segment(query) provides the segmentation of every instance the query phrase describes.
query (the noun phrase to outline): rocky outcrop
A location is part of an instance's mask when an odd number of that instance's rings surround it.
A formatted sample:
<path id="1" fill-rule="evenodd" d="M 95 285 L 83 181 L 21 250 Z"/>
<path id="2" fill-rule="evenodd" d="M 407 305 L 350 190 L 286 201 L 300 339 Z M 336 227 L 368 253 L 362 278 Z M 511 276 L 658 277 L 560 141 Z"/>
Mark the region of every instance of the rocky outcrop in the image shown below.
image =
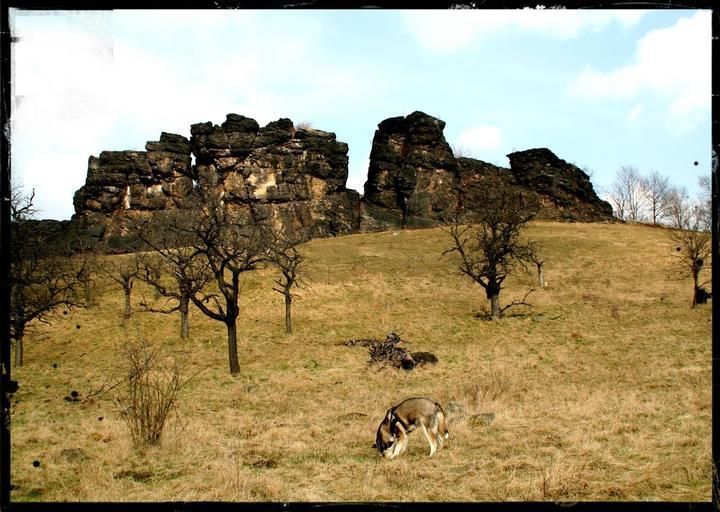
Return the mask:
<path id="1" fill-rule="evenodd" d="M 425 226 L 441 220 L 445 214 L 456 202 L 456 189 L 457 161 L 443 134 L 445 122 L 417 111 L 405 117 L 389 118 L 379 124 L 374 136 L 367 179 L 364 189 L 364 223 L 367 227 L 384 228 L 396 225 L 403 226 Z"/>
<path id="2" fill-rule="evenodd" d="M 179 135 L 163 133 L 158 141 L 147 142 L 145 151 L 105 151 L 89 159 L 86 183 L 74 196 L 75 220 L 103 239 L 122 236 L 127 218 L 152 215 L 155 211 L 188 207 L 188 199 L 196 187 L 216 191 L 228 206 L 246 214 L 248 222 L 269 222 L 304 232 L 307 236 L 316 237 L 355 232 L 359 229 L 359 194 L 345 188 L 348 172 L 347 144 L 337 141 L 334 133 L 310 129 L 296 129 L 290 119 L 281 119 L 261 128 L 255 120 L 229 113 L 225 122 L 218 126 L 208 122 L 191 125 L 191 140 Z"/>
<path id="3" fill-rule="evenodd" d="M 518 187 L 537 197 L 541 206 L 538 219 L 573 221 L 598 221 L 612 219 L 611 206 L 597 197 L 587 175 L 577 167 L 562 160 L 545 148 L 516 152 L 509 155 L 510 168 L 504 168 L 472 158 L 455 158 L 443 134 L 444 122 L 421 112 L 414 112 L 408 116 L 391 118 L 380 123 L 374 137 L 363 203 L 362 229 L 368 230 L 395 228 L 404 226 L 429 226 L 441 222 L 450 215 L 458 204 L 471 212 L 480 207 L 483 188 L 504 185 Z"/>
<path id="4" fill-rule="evenodd" d="M 191 198 L 199 189 L 210 190 L 222 198 L 227 207 L 243 213 L 249 223 L 268 222 L 313 237 L 406 227 L 423 227 L 436 225 L 452 215 L 458 205 L 473 212 L 481 205 L 482 190 L 502 184 L 521 188 L 537 196 L 542 207 L 539 218 L 572 221 L 598 221 L 612 218 L 611 206 L 597 197 L 586 173 L 543 148 L 508 154 L 510 169 L 469 158 L 455 158 L 443 134 L 445 122 L 420 111 L 404 117 L 393 117 L 380 122 L 374 136 L 364 197 L 346 187 L 348 172 L 348 146 L 329 131 L 296 128 L 290 119 L 282 118 L 261 127 L 254 119 L 230 113 L 220 126 L 207 122 L 191 125 L 190 138 L 163 132 L 158 141 L 146 142 L 145 151 L 104 151 L 89 158 L 86 184 L 75 193 L 73 224 L 61 231 L 81 232 L 124 251 L 123 239 L 129 218 L 153 216 L 173 208 L 188 208 Z"/>
<path id="5" fill-rule="evenodd" d="M 334 133 L 311 129 L 296 129 L 290 119 L 280 119 L 262 128 L 252 119 L 230 113 L 221 126 L 202 123 L 191 126 L 191 146 L 196 158 L 195 172 L 200 187 L 217 189 L 227 203 L 247 213 L 250 222 L 268 221 L 304 231 L 314 237 L 356 232 L 359 226 L 359 194 L 346 188 L 348 173 L 348 144 L 337 141 Z"/>
<path id="6" fill-rule="evenodd" d="M 458 157 L 457 190 L 459 204 L 466 210 L 474 211 L 482 203 L 484 195 L 482 191 L 490 187 L 496 187 L 500 185 L 507 186 L 517 186 L 514 176 L 509 169 L 504 168 L 472 158 Z"/>
<path id="7" fill-rule="evenodd" d="M 77 214 L 99 213 L 108 214 L 121 210 L 156 210 L 182 206 L 182 201 L 192 192 L 193 184 L 190 164 L 191 160 L 189 142 L 184 136 L 162 133 L 159 141 L 146 143 L 146 152 L 136 151 L 102 151 L 98 157 L 93 156 L 89 158 L 86 184 L 77 191 L 74 197 L 74 205 Z"/>
<path id="8" fill-rule="evenodd" d="M 559 158 L 547 148 L 540 148 L 517 152 L 507 155 L 510 162 L 510 170 L 518 186 L 537 193 L 542 206 L 538 217 L 544 219 L 588 222 L 612 219 L 612 206 L 597 196 L 587 174 L 576 166 Z"/>

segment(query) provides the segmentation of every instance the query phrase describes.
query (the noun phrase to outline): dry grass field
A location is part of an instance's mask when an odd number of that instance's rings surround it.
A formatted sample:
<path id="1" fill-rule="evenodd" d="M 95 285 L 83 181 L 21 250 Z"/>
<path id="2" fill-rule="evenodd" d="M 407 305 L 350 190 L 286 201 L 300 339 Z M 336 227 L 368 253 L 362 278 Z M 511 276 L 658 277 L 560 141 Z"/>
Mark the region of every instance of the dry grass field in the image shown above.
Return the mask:
<path id="1" fill-rule="evenodd" d="M 525 234 L 542 243 L 549 286 L 530 295 L 533 309 L 511 309 L 501 322 L 486 321 L 479 313 L 487 307 L 483 290 L 457 273 L 453 256 L 440 257 L 450 238 L 439 230 L 388 232 L 315 240 L 305 246 L 308 262 L 305 290 L 294 306 L 294 335 L 284 335 L 282 296 L 272 291 L 272 271 L 264 270 L 244 277 L 239 331 L 241 376 L 228 374 L 225 326 L 191 310 L 190 339 L 180 340 L 178 316 L 136 312 L 124 326 L 121 322 L 122 294 L 119 287 L 103 284 L 95 309 L 71 311 L 50 326 L 39 326 L 26 340 L 26 364 L 13 373 L 21 386 L 14 400 L 12 422 L 13 501 L 543 501 L 647 500 L 708 502 L 711 498 L 711 305 L 690 309 L 692 283 L 668 279 L 667 267 L 674 249 L 663 229 L 638 225 L 533 223 Z M 142 337 L 159 344 L 176 359 L 186 378 L 200 371 L 179 394 L 179 412 L 169 423 L 160 446 L 141 451 L 134 449 L 128 431 L 112 402 L 112 392 L 87 397 L 94 389 L 124 376 L 123 343 Z M 412 433 L 407 454 L 385 461 L 371 445 L 386 408 L 410 396 L 432 396 L 446 408 L 450 438 L 432 459 L 422 432 Z M 410 371 L 370 367 L 366 348 L 341 346 L 344 340 L 383 336 L 393 329 L 410 342 L 407 349 L 435 352 L 440 363 Z M 500 301 L 520 300 L 535 278 L 519 273 L 509 280 Z M 151 292 L 139 283 L 133 293 L 134 304 Z M 63 400 L 74 389 L 80 394 L 78 403 Z M 495 413 L 489 424 L 477 420 L 484 413 Z"/>

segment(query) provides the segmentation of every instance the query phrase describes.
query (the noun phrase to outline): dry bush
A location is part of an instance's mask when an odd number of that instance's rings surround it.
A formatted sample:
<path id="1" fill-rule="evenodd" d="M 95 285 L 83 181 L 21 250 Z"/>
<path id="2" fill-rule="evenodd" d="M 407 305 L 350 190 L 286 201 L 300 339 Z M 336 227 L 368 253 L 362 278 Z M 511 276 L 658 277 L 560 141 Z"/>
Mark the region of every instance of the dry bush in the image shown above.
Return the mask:
<path id="1" fill-rule="evenodd" d="M 298 130 L 308 130 L 312 129 L 312 123 L 308 121 L 301 121 L 295 124 L 295 129 Z"/>
<path id="2" fill-rule="evenodd" d="M 139 447 L 159 444 L 164 427 L 171 412 L 175 411 L 178 393 L 187 381 L 182 382 L 181 373 L 176 361 L 171 364 L 162 356 L 162 346 L 153 346 L 144 339 L 137 342 L 131 341 L 124 346 L 123 351 L 128 367 L 128 372 L 123 385 L 115 393 L 113 401 L 121 417 L 125 422 L 130 432 L 134 446 Z"/>

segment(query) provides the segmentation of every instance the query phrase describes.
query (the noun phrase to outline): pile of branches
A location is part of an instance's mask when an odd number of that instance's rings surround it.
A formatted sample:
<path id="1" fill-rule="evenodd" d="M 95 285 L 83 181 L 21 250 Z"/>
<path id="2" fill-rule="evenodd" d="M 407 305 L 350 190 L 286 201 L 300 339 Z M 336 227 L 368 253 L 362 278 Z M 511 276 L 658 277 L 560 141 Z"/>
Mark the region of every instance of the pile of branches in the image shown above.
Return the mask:
<path id="1" fill-rule="evenodd" d="M 401 339 L 399 335 L 394 331 L 386 335 L 385 340 L 379 340 L 375 338 L 370 338 L 346 341 L 343 345 L 350 346 L 367 346 L 369 349 L 370 359 L 370 363 L 385 364 L 398 368 L 407 370 L 411 370 L 417 366 L 429 363 L 433 364 L 437 363 L 437 358 L 432 354 L 428 352 L 417 352 L 411 353 L 399 345 L 411 342 Z"/>

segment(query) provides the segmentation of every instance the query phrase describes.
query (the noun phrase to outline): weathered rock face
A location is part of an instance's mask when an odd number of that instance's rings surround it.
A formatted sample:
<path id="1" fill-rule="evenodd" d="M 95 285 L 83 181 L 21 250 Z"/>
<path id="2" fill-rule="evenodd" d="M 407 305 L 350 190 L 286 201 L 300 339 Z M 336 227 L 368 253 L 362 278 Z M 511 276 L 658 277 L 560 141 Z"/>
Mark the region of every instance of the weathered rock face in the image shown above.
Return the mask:
<path id="1" fill-rule="evenodd" d="M 182 201 L 192 191 L 193 185 L 190 166 L 190 145 L 187 139 L 179 135 L 162 133 L 159 142 L 147 142 L 145 152 L 133 151 L 103 151 L 98 157 L 90 156 L 86 184 L 77 191 L 74 197 L 75 212 L 81 214 L 95 212 L 109 214 L 123 209 L 152 210 L 165 209 L 183 205 Z"/>
<path id="2" fill-rule="evenodd" d="M 545 219 L 575 221 L 596 221 L 612 219 L 612 210 L 609 204 L 597 197 L 587 175 L 577 167 L 560 159 L 547 149 L 533 149 L 508 155 L 511 165 L 508 169 L 470 158 L 455 158 L 443 134 L 444 122 L 421 112 L 415 112 L 407 117 L 390 118 L 380 123 L 376 132 L 370 157 L 370 166 L 363 201 L 363 218 L 361 227 L 366 230 L 394 228 L 404 226 L 427 226 L 440 222 L 453 212 L 458 202 L 466 209 L 472 211 L 478 207 L 481 189 L 501 184 L 519 187 L 538 197 L 541 207 L 538 218 Z"/>
<path id="3" fill-rule="evenodd" d="M 412 226 L 421 226 L 440 220 L 456 200 L 455 185 L 457 162 L 448 143 L 443 136 L 444 122 L 421 112 L 416 111 L 406 117 L 389 118 L 379 124 L 373 140 L 368 175 L 363 199 L 368 213 L 363 222 L 381 228 L 396 224 Z"/>
<path id="4" fill-rule="evenodd" d="M 191 141 L 180 135 L 163 133 L 158 142 L 147 142 L 145 151 L 104 151 L 97 157 L 90 157 L 86 184 L 76 192 L 74 199 L 76 214 L 74 219 L 104 238 L 123 234 L 123 220 L 132 217 L 152 215 L 156 211 L 185 207 L 195 187 L 214 190 L 232 208 L 247 214 L 248 223 L 265 221 L 299 230 L 312 237 L 354 232 L 359 228 L 359 193 L 345 189 L 348 172 L 347 144 L 337 141 L 334 133 L 317 130 L 296 130 L 289 119 L 281 119 L 261 128 L 255 120 L 230 113 L 220 127 L 209 122 L 191 126 Z M 195 165 L 191 165 L 191 154 L 195 156 Z"/>
<path id="5" fill-rule="evenodd" d="M 458 187 L 457 191 L 459 204 L 465 209 L 472 211 L 480 204 L 483 190 L 489 187 L 495 187 L 499 185 L 508 186 L 517 186 L 515 179 L 509 169 L 504 168 L 472 158 L 460 157 L 458 160 L 458 171 L 457 175 Z"/>
<path id="6" fill-rule="evenodd" d="M 105 151 L 89 159 L 86 183 L 74 195 L 75 214 L 72 227 L 94 238 L 104 239 L 122 251 L 127 218 L 152 216 L 170 209 L 188 207 L 192 195 L 199 189 L 211 190 L 223 199 L 225 204 L 246 216 L 248 222 L 269 222 L 314 237 L 402 227 L 423 227 L 436 225 L 452 215 L 459 204 L 471 211 L 479 207 L 483 190 L 501 184 L 519 187 L 537 195 L 542 206 L 539 218 L 578 221 L 599 221 L 613 218 L 611 206 L 597 197 L 586 174 L 543 148 L 511 153 L 509 169 L 470 158 L 455 158 L 443 134 L 444 122 L 419 111 L 406 116 L 390 118 L 380 123 L 374 136 L 364 197 L 345 187 L 348 175 L 348 144 L 337 141 L 334 133 L 311 129 L 296 129 L 291 120 L 283 118 L 262 127 L 253 119 L 230 113 L 220 126 L 207 122 L 192 125 L 190 140 L 180 135 L 161 133 L 160 140 L 147 142 L 145 151 Z"/>
<path id="7" fill-rule="evenodd" d="M 538 218 L 555 220 L 586 221 L 608 220 L 612 218 L 612 206 L 597 196 L 587 174 L 577 167 L 559 158 L 547 148 L 538 148 L 509 154 L 510 170 L 519 186 L 537 193 L 540 197 L 542 207 Z"/>
<path id="8" fill-rule="evenodd" d="M 289 119 L 280 119 L 262 128 L 251 118 L 230 114 L 221 126 L 213 126 L 209 123 L 194 124 L 191 129 L 191 146 L 196 158 L 195 170 L 200 187 L 215 188 L 227 203 L 245 211 L 252 221 L 269 221 L 305 231 L 311 236 L 325 236 L 358 231 L 359 224 L 359 194 L 346 189 L 348 170 L 347 144 L 337 141 L 334 133 L 310 129 L 296 130 Z"/>

